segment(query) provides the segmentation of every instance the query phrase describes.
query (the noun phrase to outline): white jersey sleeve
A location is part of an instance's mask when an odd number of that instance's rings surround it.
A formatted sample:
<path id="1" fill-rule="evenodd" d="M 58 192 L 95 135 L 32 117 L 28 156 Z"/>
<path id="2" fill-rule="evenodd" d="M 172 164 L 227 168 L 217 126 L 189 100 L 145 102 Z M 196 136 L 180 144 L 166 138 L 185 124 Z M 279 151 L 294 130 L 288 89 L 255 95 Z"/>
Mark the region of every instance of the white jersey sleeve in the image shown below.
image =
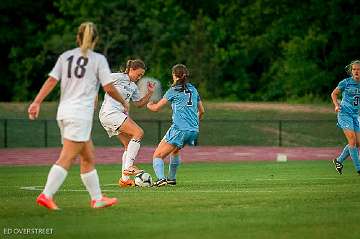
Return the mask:
<path id="1" fill-rule="evenodd" d="M 112 76 L 111 77 L 111 72 L 107 61 L 105 57 L 102 54 L 99 58 L 99 64 L 98 77 L 100 80 L 102 86 L 104 86 L 110 83 L 114 82 L 114 80 Z"/>
<path id="2" fill-rule="evenodd" d="M 59 81 L 61 79 L 62 73 L 62 61 L 61 56 L 60 56 L 57 61 L 54 67 L 50 73 L 49 72 L 49 76 L 54 78 Z"/>
<path id="3" fill-rule="evenodd" d="M 114 85 L 117 90 L 126 102 L 130 102 L 130 98 L 133 101 L 138 101 L 140 96 L 138 88 L 136 84 L 130 80 L 128 75 L 123 73 L 112 73 L 112 75 L 111 75 L 115 81 L 114 80 Z M 124 108 L 122 104 L 113 99 L 112 97 L 107 94 L 105 94 L 103 103 L 100 110 L 103 114 L 110 114 L 114 112 L 124 112 Z"/>

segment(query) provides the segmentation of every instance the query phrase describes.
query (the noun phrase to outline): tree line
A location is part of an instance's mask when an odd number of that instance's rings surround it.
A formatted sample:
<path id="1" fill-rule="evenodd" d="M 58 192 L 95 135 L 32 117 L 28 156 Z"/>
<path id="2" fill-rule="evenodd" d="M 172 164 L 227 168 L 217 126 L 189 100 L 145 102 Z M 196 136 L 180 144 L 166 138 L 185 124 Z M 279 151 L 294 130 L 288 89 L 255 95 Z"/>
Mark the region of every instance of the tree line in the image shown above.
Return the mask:
<path id="1" fill-rule="evenodd" d="M 127 59 L 138 58 L 143 59 L 148 68 L 146 75 L 159 79 L 165 88 L 170 84 L 172 64 L 180 63 L 187 65 L 190 70 L 192 82 L 198 87 L 203 99 L 254 101 L 323 101 L 329 99 L 329 94 L 341 79 L 347 77 L 344 67 L 352 60 L 359 58 L 360 5 L 354 0 L 308 0 L 300 1 L 278 0 L 151 0 L 58 0 L 54 1 L 44 0 L 31 1 L 25 0 L 3 0 L 0 6 L 1 55 L 0 74 L 0 101 L 27 101 L 32 99 L 43 83 L 59 55 L 64 51 L 76 46 L 75 39 L 78 25 L 84 21 L 92 21 L 97 24 L 100 36 L 96 51 L 105 54 L 113 71 L 117 71 L 125 65 Z M 50 100 L 58 98 L 59 90 L 50 96 Z"/>

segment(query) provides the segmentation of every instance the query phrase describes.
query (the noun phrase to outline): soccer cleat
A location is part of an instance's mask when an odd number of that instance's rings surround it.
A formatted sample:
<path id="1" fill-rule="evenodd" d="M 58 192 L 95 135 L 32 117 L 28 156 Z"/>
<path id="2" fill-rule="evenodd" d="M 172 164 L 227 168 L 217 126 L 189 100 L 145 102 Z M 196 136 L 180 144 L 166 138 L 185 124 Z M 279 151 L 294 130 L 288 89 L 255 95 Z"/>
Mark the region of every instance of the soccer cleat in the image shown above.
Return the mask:
<path id="1" fill-rule="evenodd" d="M 342 174 L 343 164 L 342 164 L 339 162 L 338 162 L 336 158 L 333 160 L 333 162 L 335 166 L 336 171 L 341 175 Z"/>
<path id="2" fill-rule="evenodd" d="M 39 204 L 37 205 L 43 206 L 49 209 L 50 210 L 60 210 L 59 208 L 52 199 L 53 198 L 47 198 L 45 194 L 42 193 L 37 197 L 36 202 Z"/>
<path id="3" fill-rule="evenodd" d="M 130 179 L 123 181 L 125 180 L 120 179 L 119 182 L 119 186 L 122 187 L 131 187 L 135 186 L 135 184 L 134 180 Z"/>
<path id="4" fill-rule="evenodd" d="M 144 172 L 144 170 L 142 170 L 138 169 L 135 165 L 130 166 L 128 169 L 124 169 L 123 171 L 123 174 L 127 176 L 133 176 Z"/>
<path id="5" fill-rule="evenodd" d="M 94 208 L 102 208 L 109 207 L 117 203 L 117 198 L 110 198 L 103 196 L 102 197 L 102 198 L 98 200 L 92 200 L 91 203 L 91 207 Z"/>
<path id="6" fill-rule="evenodd" d="M 153 186 L 162 187 L 160 186 L 165 186 L 167 184 L 167 180 L 164 178 L 162 179 L 158 179 L 153 185 Z"/>
<path id="7" fill-rule="evenodd" d="M 172 186 L 176 185 L 176 179 L 171 179 L 167 178 L 167 180 L 166 180 L 168 185 L 172 185 Z"/>

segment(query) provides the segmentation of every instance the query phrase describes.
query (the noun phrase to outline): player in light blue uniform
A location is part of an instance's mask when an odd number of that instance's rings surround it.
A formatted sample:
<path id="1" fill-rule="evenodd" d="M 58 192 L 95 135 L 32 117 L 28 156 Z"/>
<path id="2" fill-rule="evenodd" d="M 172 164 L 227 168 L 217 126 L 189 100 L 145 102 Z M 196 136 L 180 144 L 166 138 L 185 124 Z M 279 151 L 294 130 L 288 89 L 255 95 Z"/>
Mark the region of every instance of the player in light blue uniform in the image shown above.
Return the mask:
<path id="1" fill-rule="evenodd" d="M 341 81 L 331 94 L 331 97 L 335 107 L 335 111 L 338 112 L 338 124 L 337 122 L 338 127 L 342 128 L 348 142 L 348 146 L 347 144 L 338 158 L 333 160 L 335 167 L 339 174 L 342 174 L 343 162 L 349 154 L 351 157 L 355 168 L 360 176 L 360 166 L 358 148 L 357 148 L 360 142 L 360 127 L 359 123 L 360 97 L 360 61 L 357 60 L 350 63 L 346 68 L 351 77 L 345 79 Z M 337 100 L 338 96 L 342 92 L 342 99 L 340 105 Z"/>
<path id="2" fill-rule="evenodd" d="M 173 123 L 160 143 L 154 153 L 153 158 L 153 167 L 158 180 L 154 184 L 155 186 L 176 185 L 176 172 L 180 162 L 179 150 L 187 144 L 190 145 L 194 145 L 199 133 L 199 121 L 202 117 L 204 113 L 204 108 L 198 92 L 194 86 L 188 82 L 188 77 L 189 73 L 185 65 L 177 64 L 172 69 L 173 84 L 171 88 L 167 91 L 162 99 L 158 103 L 149 102 L 147 106 L 149 110 L 156 112 L 158 111 L 169 102 L 171 103 L 172 111 L 173 111 L 172 118 Z M 167 179 L 164 174 L 164 163 L 163 159 L 167 157 L 170 153 L 169 173 Z"/>

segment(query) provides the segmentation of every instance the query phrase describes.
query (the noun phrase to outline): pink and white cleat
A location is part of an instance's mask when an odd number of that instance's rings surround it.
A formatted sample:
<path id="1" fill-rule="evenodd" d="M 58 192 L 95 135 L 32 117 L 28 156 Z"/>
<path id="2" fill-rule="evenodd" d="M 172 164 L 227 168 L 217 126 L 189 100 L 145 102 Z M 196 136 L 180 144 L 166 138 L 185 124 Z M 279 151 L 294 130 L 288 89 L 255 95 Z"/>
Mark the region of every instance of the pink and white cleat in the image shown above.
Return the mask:
<path id="1" fill-rule="evenodd" d="M 49 209 L 50 210 L 59 210 L 59 208 L 55 203 L 52 198 L 47 198 L 45 194 L 42 193 L 37 197 L 36 202 L 41 206 L 43 206 Z"/>
<path id="2" fill-rule="evenodd" d="M 91 203 L 91 207 L 94 208 L 102 208 L 109 207 L 116 204 L 117 202 L 117 198 L 110 198 L 103 196 L 101 199 L 97 200 L 92 200 Z"/>

